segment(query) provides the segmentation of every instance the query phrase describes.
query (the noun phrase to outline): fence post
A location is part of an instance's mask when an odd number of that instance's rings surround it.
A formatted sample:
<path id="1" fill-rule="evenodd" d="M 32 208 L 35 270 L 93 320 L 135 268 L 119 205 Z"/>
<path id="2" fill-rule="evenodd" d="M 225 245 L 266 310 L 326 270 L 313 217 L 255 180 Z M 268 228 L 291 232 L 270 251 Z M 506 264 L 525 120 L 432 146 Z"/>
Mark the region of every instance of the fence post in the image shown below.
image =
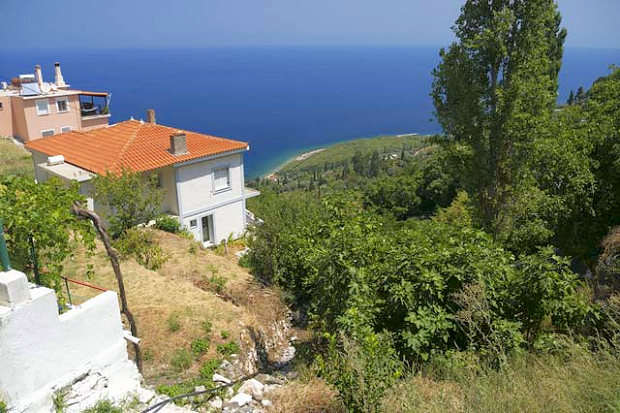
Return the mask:
<path id="1" fill-rule="evenodd" d="M 0 260 L 2 271 L 5 272 L 9 271 L 11 269 L 9 255 L 4 236 L 4 230 L 3 225 L 4 223 L 2 218 L 0 218 Z"/>

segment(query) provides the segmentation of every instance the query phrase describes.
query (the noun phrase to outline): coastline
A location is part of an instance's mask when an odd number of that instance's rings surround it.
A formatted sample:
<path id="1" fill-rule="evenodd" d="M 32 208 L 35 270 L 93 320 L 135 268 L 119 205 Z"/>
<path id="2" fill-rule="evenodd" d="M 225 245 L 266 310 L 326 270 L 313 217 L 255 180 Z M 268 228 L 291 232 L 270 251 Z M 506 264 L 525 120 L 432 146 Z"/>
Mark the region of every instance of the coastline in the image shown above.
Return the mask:
<path id="1" fill-rule="evenodd" d="M 272 180 L 270 179 L 275 179 L 277 176 L 277 172 L 279 172 L 283 167 L 291 162 L 296 161 L 301 161 L 307 159 L 311 156 L 318 153 L 324 151 L 328 147 L 321 147 L 323 148 L 312 149 L 312 150 L 299 153 L 291 157 L 284 162 L 278 165 L 266 174 L 260 177 Z"/>

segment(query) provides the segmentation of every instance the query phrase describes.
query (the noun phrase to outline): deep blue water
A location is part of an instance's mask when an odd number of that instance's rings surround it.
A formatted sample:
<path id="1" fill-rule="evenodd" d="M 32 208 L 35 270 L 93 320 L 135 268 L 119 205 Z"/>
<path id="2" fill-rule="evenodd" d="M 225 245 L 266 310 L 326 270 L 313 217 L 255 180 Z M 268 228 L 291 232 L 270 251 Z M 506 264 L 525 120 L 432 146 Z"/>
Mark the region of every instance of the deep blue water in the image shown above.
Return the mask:
<path id="1" fill-rule="evenodd" d="M 431 71 L 438 61 L 438 47 L 255 47 L 239 48 L 120 50 L 59 50 L 3 52 L 0 56 L 0 75 L 3 81 L 20 73 L 32 73 L 35 63 L 42 64 L 44 80 L 53 80 L 53 61 L 61 61 L 65 80 L 75 88 L 112 92 L 111 110 L 113 123 L 130 117 L 145 118 L 146 108 L 155 108 L 158 123 L 251 142 L 251 151 L 246 157 L 246 177 L 253 177 L 265 173 L 294 154 L 306 149 L 338 141 L 390 133 L 431 133 L 440 131 L 438 126 L 432 119 L 432 104 L 429 94 L 432 79 Z M 597 77 L 607 74 L 609 64 L 620 64 L 620 50 L 588 49 L 566 49 L 560 81 L 560 100 L 565 101 L 570 90 L 580 86 L 589 87 Z"/>

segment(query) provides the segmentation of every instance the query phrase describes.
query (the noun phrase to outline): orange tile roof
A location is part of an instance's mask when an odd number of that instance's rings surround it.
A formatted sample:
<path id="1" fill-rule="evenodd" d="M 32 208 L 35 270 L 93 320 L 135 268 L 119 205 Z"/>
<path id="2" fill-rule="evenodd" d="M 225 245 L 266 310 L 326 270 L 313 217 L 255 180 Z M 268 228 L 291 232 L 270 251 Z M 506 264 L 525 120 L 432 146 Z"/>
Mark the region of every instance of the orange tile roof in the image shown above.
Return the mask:
<path id="1" fill-rule="evenodd" d="M 202 157 L 248 148 L 248 143 L 193 132 L 185 131 L 188 154 L 174 156 L 169 151 L 171 135 L 179 129 L 133 120 L 128 120 L 111 126 L 84 132 L 74 131 L 32 141 L 26 144 L 27 148 L 50 156 L 63 155 L 66 162 L 95 173 L 118 172 L 125 168 L 138 172 L 151 170 Z"/>

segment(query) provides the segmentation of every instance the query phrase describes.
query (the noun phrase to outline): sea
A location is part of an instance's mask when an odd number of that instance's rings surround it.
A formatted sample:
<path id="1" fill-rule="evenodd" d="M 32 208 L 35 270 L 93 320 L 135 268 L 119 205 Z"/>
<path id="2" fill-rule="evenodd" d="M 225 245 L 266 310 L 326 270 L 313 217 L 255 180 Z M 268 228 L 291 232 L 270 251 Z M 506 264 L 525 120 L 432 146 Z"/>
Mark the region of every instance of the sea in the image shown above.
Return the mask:
<path id="1" fill-rule="evenodd" d="M 249 142 L 251 150 L 246 156 L 246 179 L 264 175 L 296 154 L 341 141 L 384 134 L 436 133 L 442 130 L 434 119 L 432 101 L 429 95 L 432 81 L 432 71 L 439 61 L 439 47 L 389 46 L 326 46 L 274 47 L 237 47 L 189 49 L 150 49 L 28 50 L 4 51 L 0 56 L 0 80 L 7 81 L 21 73 L 32 73 L 35 64 L 41 64 L 44 80 L 53 80 L 53 63 L 59 60 L 66 82 L 76 89 L 111 92 L 111 123 L 131 118 L 144 119 L 148 108 L 155 109 L 158 122 L 170 126 Z M 567 48 L 560 75 L 559 102 L 566 101 L 570 91 L 582 86 L 587 89 L 598 77 L 608 74 L 610 64 L 620 64 L 620 49 L 587 49 Z"/>

